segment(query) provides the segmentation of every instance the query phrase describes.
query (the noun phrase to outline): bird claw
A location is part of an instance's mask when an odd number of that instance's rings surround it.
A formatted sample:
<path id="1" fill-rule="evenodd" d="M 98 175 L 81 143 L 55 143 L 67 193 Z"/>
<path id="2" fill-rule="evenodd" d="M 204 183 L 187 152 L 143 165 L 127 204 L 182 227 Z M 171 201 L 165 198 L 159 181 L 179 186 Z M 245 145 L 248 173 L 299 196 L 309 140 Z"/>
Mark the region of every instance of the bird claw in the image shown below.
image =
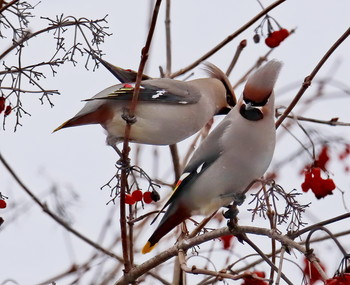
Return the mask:
<path id="1" fill-rule="evenodd" d="M 130 168 L 130 161 L 131 161 L 128 157 L 126 162 L 122 157 L 116 162 L 116 163 L 119 169 L 120 168 Z"/>
<path id="2" fill-rule="evenodd" d="M 238 206 L 242 205 L 245 200 L 246 196 L 244 193 L 237 193 L 233 196 L 234 200 L 234 204 Z"/>
<path id="3" fill-rule="evenodd" d="M 237 214 L 238 216 L 239 211 L 236 206 L 237 205 L 231 205 L 227 206 L 228 210 L 227 211 L 223 213 L 223 216 L 227 219 L 234 220 L 232 219 L 237 219 Z"/>

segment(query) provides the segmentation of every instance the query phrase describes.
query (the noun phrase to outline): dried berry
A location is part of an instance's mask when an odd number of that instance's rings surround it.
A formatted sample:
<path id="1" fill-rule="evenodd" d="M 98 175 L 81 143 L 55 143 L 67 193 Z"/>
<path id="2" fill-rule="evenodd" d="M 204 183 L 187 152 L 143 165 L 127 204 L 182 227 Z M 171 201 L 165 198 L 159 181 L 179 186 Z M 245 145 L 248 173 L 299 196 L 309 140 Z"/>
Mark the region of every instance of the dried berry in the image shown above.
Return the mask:
<path id="1" fill-rule="evenodd" d="M 160 200 L 160 196 L 158 192 L 154 190 L 151 192 L 151 197 L 154 202 L 156 202 Z"/>
<path id="2" fill-rule="evenodd" d="M 254 44 L 255 43 L 259 43 L 260 41 L 260 35 L 259 34 L 255 34 L 253 37 Z"/>

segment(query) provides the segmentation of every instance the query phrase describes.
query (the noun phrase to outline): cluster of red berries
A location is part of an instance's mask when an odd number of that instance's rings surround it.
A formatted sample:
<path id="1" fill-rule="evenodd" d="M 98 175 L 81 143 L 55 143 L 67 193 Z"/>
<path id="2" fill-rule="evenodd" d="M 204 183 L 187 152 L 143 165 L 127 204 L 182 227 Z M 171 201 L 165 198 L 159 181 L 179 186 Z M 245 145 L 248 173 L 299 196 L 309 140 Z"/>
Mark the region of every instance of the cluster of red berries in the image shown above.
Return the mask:
<path id="1" fill-rule="evenodd" d="M 280 43 L 286 39 L 289 35 L 290 34 L 288 30 L 284 28 L 281 28 L 280 30 L 269 33 L 267 38 L 265 39 L 265 43 L 268 47 L 273 48 L 277 47 Z"/>
<path id="2" fill-rule="evenodd" d="M 301 186 L 303 191 L 303 192 L 307 192 L 310 188 L 311 189 L 317 199 L 323 198 L 328 195 L 331 195 L 333 190 L 337 187 L 336 186 L 333 180 L 329 178 L 325 179 L 324 180 L 321 176 L 321 169 L 318 167 L 314 167 L 310 169 L 305 171 L 305 179 Z"/>
<path id="3" fill-rule="evenodd" d="M 336 276 L 330 279 L 326 280 L 325 284 L 328 285 L 349 285 L 350 283 L 350 274 L 345 274 L 347 273 Z"/>
<path id="4" fill-rule="evenodd" d="M 266 285 L 269 284 L 265 281 L 257 278 L 254 278 L 253 276 L 243 277 L 244 282 L 240 285 Z M 252 271 L 252 275 L 254 275 L 260 278 L 265 278 L 265 272 L 258 271 L 254 271 L 253 273 Z"/>
<path id="5" fill-rule="evenodd" d="M 255 29 L 255 34 L 253 37 L 253 39 L 255 43 L 259 43 L 260 41 L 260 37 L 263 36 L 263 38 L 266 34 L 268 35 L 265 39 L 265 43 L 268 47 L 273 48 L 277 47 L 283 41 L 290 35 L 290 32 L 286 29 L 281 27 L 281 25 L 272 17 L 268 15 L 265 15 L 261 22 Z"/>
<path id="6" fill-rule="evenodd" d="M 321 171 L 326 171 L 326 166 L 330 159 L 328 152 L 329 148 L 327 144 L 324 144 L 317 158 L 312 165 L 306 166 L 303 172 L 305 176 L 304 181 L 301 186 L 303 192 L 307 192 L 310 188 L 315 195 L 317 199 L 323 198 L 328 195 L 331 195 L 336 186 L 333 180 L 329 178 L 325 179 L 321 178 Z"/>
<path id="7" fill-rule="evenodd" d="M 161 199 L 160 198 L 159 194 L 155 191 L 153 190 L 152 192 L 148 191 L 147 191 L 143 193 L 141 190 L 137 189 L 138 190 L 134 190 L 131 194 L 126 194 L 125 197 L 125 203 L 129 205 L 132 205 L 138 202 L 142 201 L 147 204 L 149 204 L 154 201 L 155 202 L 156 202 Z"/>
<path id="8" fill-rule="evenodd" d="M 0 115 L 4 110 L 4 115 L 7 116 L 11 113 L 12 109 L 13 108 L 9 105 L 5 106 L 7 105 L 5 104 L 6 98 L 4 97 L 0 97 Z"/>

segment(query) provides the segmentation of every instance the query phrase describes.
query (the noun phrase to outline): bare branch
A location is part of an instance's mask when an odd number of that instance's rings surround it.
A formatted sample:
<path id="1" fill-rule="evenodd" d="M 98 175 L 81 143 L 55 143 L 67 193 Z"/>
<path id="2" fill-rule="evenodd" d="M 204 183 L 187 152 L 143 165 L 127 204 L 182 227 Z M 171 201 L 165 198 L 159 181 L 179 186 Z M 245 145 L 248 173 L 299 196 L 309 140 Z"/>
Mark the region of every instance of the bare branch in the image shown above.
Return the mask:
<path id="1" fill-rule="evenodd" d="M 185 73 L 192 69 L 218 51 L 227 44 L 252 25 L 258 20 L 265 15 L 270 11 L 282 3 L 286 1 L 287 0 L 278 0 L 259 13 L 254 17 L 235 32 L 229 36 L 212 49 L 206 53 L 197 60 L 188 66 L 172 74 L 168 77 L 172 78 L 176 77 Z"/>
<path id="2" fill-rule="evenodd" d="M 305 76 L 304 82 L 303 84 L 294 98 L 290 104 L 286 109 L 279 119 L 276 122 L 276 130 L 293 109 L 299 101 L 307 89 L 311 84 L 312 81 L 317 74 L 318 72 L 324 64 L 332 54 L 347 38 L 350 34 L 350 28 L 348 28 L 344 34 L 338 39 L 326 53 L 311 73 L 306 78 Z"/>

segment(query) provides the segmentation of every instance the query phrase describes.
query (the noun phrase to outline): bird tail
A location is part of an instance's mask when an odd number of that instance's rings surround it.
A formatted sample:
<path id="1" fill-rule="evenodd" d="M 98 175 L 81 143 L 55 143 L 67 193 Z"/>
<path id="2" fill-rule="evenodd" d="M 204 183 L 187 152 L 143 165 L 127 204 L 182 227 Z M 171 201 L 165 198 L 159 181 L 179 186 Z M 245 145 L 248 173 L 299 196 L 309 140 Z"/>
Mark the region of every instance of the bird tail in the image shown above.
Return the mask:
<path id="1" fill-rule="evenodd" d="M 158 241 L 162 238 L 173 229 L 188 218 L 190 217 L 190 212 L 186 207 L 179 205 L 178 209 L 173 208 L 172 210 L 170 207 L 162 219 L 156 230 L 148 240 L 142 250 L 142 254 L 145 254 L 153 250 L 156 245 L 157 245 Z M 170 205 L 171 208 L 174 205 Z"/>
<path id="2" fill-rule="evenodd" d="M 55 132 L 64 128 L 77 126 L 91 124 L 102 124 L 112 117 L 113 115 L 110 109 L 104 105 L 102 105 L 94 111 L 79 115 L 74 116 L 73 118 L 68 120 L 52 131 Z"/>

